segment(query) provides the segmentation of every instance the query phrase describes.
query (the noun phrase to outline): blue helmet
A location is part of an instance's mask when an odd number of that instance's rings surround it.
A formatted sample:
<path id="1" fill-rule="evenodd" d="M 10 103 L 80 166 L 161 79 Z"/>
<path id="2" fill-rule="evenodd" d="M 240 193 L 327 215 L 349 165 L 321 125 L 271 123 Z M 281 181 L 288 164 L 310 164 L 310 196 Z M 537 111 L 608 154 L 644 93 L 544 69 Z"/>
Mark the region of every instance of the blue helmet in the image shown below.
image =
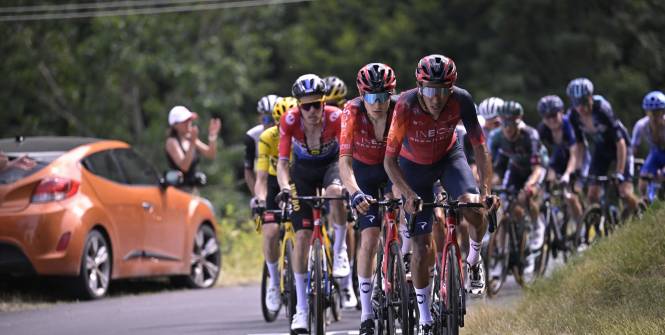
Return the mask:
<path id="1" fill-rule="evenodd" d="M 594 88 L 592 83 L 589 79 L 585 78 L 578 78 L 571 80 L 567 87 L 566 92 L 569 98 L 570 98 L 575 106 L 585 98 L 589 96 L 593 95 Z"/>
<path id="2" fill-rule="evenodd" d="M 559 96 L 555 95 L 549 95 L 541 98 L 537 105 L 537 109 L 540 115 L 543 116 L 551 113 L 560 111 L 564 109 L 564 104 L 562 100 Z"/>
<path id="3" fill-rule="evenodd" d="M 665 94 L 660 91 L 652 91 L 647 94 L 644 98 L 642 104 L 642 108 L 646 111 L 665 109 Z"/>

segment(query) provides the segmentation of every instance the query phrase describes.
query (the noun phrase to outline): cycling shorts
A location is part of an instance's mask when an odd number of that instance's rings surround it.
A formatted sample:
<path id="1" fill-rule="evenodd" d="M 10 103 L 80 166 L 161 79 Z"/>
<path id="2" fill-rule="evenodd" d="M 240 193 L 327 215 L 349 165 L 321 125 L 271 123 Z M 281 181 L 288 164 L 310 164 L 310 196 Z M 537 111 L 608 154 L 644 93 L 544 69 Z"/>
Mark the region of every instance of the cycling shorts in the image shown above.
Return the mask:
<path id="1" fill-rule="evenodd" d="M 309 163 L 309 162 L 296 161 L 291 165 L 290 174 L 292 182 L 292 196 L 295 190 L 295 196 L 315 196 L 317 188 L 325 188 L 333 184 L 341 186 L 341 183 L 337 159 L 324 163 L 318 161 Z M 291 218 L 295 232 L 304 229 L 313 230 L 312 207 L 305 201 L 292 200 L 292 213 Z"/>
<path id="2" fill-rule="evenodd" d="M 647 156 L 640 172 L 640 176 L 655 176 L 659 170 L 665 168 L 665 150 L 652 147 L 649 152 Z"/>
<path id="3" fill-rule="evenodd" d="M 446 155 L 441 159 L 433 164 L 427 165 L 417 164 L 400 156 L 399 164 L 404 174 L 407 183 L 425 203 L 434 201 L 433 186 L 437 179 L 440 179 L 444 188 L 451 199 L 457 199 L 464 194 L 480 194 L 476 182 L 460 144 L 456 143 Z M 412 236 L 428 234 L 432 232 L 432 218 L 433 210 L 430 206 L 417 214 L 414 220 L 415 224 L 414 230 Z M 411 217 L 407 214 L 407 220 Z"/>
<path id="4" fill-rule="evenodd" d="M 270 175 L 268 177 L 267 191 L 266 202 L 266 210 L 279 210 L 279 204 L 274 200 L 280 191 L 280 188 L 276 176 Z M 270 223 L 280 223 L 273 220 L 269 220 L 264 217 L 263 224 Z M 270 216 L 276 218 L 278 216 Z"/>
<path id="5" fill-rule="evenodd" d="M 391 182 L 382 164 L 369 165 L 354 159 L 353 162 L 353 167 L 354 175 L 358 185 L 363 193 L 370 195 L 375 199 L 379 199 L 379 190 L 381 189 L 383 194 L 391 193 Z M 378 217 L 378 205 L 371 205 L 366 215 L 358 214 L 358 226 L 361 231 L 367 228 L 374 227 L 380 227 L 381 218 Z"/>
<path id="6" fill-rule="evenodd" d="M 616 165 L 616 157 L 606 155 L 600 150 L 595 150 L 592 155 L 589 170 L 587 175 L 596 177 L 603 176 L 608 176 L 608 172 L 611 165 Z M 628 150 L 623 174 L 625 182 L 632 180 L 633 172 L 633 157 L 632 152 Z"/>

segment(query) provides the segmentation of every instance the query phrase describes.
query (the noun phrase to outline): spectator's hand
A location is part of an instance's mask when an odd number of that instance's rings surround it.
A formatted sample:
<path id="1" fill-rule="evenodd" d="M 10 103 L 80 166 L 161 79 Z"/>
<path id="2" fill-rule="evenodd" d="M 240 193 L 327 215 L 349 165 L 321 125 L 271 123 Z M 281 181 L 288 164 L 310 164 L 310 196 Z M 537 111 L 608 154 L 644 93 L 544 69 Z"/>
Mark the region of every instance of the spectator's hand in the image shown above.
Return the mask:
<path id="1" fill-rule="evenodd" d="M 366 214 L 369 209 L 370 205 L 370 201 L 375 200 L 370 195 L 366 195 L 361 191 L 357 191 L 352 195 L 351 199 L 352 207 L 356 209 L 359 213 L 364 214 Z"/>
<path id="2" fill-rule="evenodd" d="M 35 167 L 36 165 L 36 161 L 24 155 L 14 160 L 9 162 L 6 167 L 11 167 L 18 168 L 24 170 L 29 170 Z"/>
<path id="3" fill-rule="evenodd" d="M 190 139 L 193 141 L 197 140 L 199 137 L 199 131 L 198 126 L 194 125 L 192 125 L 192 127 L 190 131 Z"/>
<path id="4" fill-rule="evenodd" d="M 222 126 L 221 120 L 217 118 L 214 118 L 210 120 L 208 131 L 209 140 L 217 139 L 218 136 Z"/>

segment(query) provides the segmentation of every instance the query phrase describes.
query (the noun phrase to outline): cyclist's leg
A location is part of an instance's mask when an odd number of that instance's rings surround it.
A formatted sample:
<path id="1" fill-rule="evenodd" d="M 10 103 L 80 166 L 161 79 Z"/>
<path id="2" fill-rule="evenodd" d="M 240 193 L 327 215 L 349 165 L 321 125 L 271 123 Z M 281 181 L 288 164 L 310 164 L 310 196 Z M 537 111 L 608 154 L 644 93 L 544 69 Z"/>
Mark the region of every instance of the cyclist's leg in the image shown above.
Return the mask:
<path id="1" fill-rule="evenodd" d="M 270 221 L 264 219 L 262 228 L 264 256 L 270 275 L 270 287 L 278 287 L 279 285 L 278 260 L 279 254 L 279 227 L 278 222 Z M 266 201 L 266 210 L 275 210 L 279 208 L 274 200 L 280 189 L 275 176 L 268 176 L 268 191 Z"/>
<path id="2" fill-rule="evenodd" d="M 638 198 L 634 195 L 634 189 L 632 180 L 633 176 L 633 156 L 629 148 L 627 155 L 623 173 L 624 181 L 619 184 L 619 192 L 621 197 L 624 201 L 627 206 L 633 213 L 637 211 L 639 202 Z"/>
<path id="3" fill-rule="evenodd" d="M 429 324 L 433 323 L 430 308 L 431 285 L 430 280 L 430 270 L 434 264 L 434 252 L 431 234 L 432 230 L 432 216 L 433 212 L 432 208 L 424 208 L 421 212 L 415 215 L 414 222 L 414 230 L 411 237 L 413 244 L 413 253 L 411 263 L 412 278 L 416 293 L 418 306 L 420 314 L 420 324 Z M 432 186 L 437 178 L 437 165 L 422 165 L 411 162 L 401 157 L 399 163 L 404 174 L 407 183 L 424 202 L 433 202 Z"/>
<path id="4" fill-rule="evenodd" d="M 588 174 L 595 177 L 602 176 L 607 176 L 611 162 L 611 160 L 598 153 L 597 149 L 592 155 Z M 592 182 L 589 186 L 587 192 L 587 197 L 590 204 L 594 204 L 598 203 L 600 199 L 601 189 L 600 185 L 596 182 Z"/>

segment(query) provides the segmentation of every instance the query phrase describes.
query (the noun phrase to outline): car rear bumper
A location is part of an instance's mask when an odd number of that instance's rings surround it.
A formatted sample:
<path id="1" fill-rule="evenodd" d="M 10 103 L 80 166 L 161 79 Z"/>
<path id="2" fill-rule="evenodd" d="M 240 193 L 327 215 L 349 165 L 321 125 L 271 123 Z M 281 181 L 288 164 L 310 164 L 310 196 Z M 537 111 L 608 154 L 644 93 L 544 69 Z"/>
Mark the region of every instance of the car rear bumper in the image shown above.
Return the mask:
<path id="1" fill-rule="evenodd" d="M 77 215 L 56 203 L 33 205 L 18 213 L 0 213 L 0 274 L 13 274 L 34 273 L 41 275 L 78 275 L 82 245 L 81 239 L 77 234 L 80 221 Z M 63 236 L 69 232 L 69 241 L 63 250 L 57 250 L 58 244 Z"/>

